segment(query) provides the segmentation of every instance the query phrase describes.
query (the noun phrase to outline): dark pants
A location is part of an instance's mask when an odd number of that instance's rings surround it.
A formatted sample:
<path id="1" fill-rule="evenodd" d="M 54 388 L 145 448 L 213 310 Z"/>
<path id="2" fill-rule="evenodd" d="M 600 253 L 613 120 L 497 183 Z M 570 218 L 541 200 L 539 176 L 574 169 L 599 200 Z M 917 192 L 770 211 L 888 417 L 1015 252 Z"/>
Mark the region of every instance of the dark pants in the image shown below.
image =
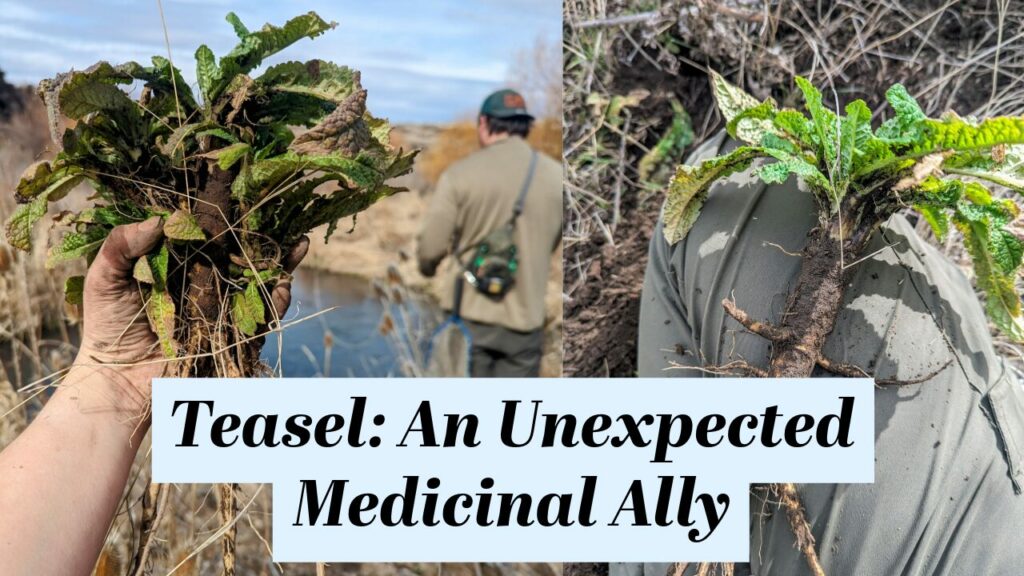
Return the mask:
<path id="1" fill-rule="evenodd" d="M 542 357 L 543 329 L 527 332 L 517 332 L 504 327 L 464 320 L 472 336 L 472 345 L 470 365 L 471 376 L 475 378 L 514 377 L 538 377 Z"/>

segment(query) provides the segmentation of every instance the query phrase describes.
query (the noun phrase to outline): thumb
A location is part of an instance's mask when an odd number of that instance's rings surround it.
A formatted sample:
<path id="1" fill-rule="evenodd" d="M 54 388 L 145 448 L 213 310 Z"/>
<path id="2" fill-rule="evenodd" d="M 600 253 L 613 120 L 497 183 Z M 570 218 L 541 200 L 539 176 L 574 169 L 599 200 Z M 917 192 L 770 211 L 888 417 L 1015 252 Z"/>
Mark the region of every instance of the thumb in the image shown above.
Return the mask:
<path id="1" fill-rule="evenodd" d="M 161 217 L 155 216 L 144 221 L 127 225 L 118 226 L 113 229 L 102 246 L 97 259 L 116 272 L 123 272 L 128 270 L 132 267 L 133 261 L 146 254 L 154 248 L 163 236 L 162 223 Z"/>

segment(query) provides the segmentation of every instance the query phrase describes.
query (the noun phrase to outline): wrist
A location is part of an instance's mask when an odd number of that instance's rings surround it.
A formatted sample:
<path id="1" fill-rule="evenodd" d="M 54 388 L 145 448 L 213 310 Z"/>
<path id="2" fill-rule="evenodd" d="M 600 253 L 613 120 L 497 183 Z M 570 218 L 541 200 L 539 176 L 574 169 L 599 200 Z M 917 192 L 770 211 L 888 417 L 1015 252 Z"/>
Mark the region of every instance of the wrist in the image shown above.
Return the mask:
<path id="1" fill-rule="evenodd" d="M 115 444 L 133 452 L 137 449 L 149 428 L 150 422 L 149 398 L 133 386 L 125 386 L 122 373 L 109 367 L 80 365 L 76 364 L 68 372 L 59 384 L 37 419 L 50 423 L 61 422 L 63 428 L 71 427 L 78 430 L 78 434 L 94 436 L 99 441 Z"/>
<path id="2" fill-rule="evenodd" d="M 124 414 L 136 414 L 148 412 L 151 398 L 151 379 L 161 376 L 165 363 L 157 361 L 145 361 L 134 364 L 119 364 L 112 360 L 90 353 L 88 348 L 83 345 L 64 381 L 67 388 L 69 384 L 79 388 L 88 388 L 90 392 L 88 396 L 98 407 Z"/>

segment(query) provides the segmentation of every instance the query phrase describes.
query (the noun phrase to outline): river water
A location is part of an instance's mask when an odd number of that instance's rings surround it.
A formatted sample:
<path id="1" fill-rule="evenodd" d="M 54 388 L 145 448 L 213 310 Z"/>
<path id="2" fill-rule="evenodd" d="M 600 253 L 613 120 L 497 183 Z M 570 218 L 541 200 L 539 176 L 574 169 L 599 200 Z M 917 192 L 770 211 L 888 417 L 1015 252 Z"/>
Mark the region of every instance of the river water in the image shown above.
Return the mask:
<path id="1" fill-rule="evenodd" d="M 395 352 L 387 337 L 381 334 L 379 327 L 385 311 L 369 280 L 356 277 L 299 268 L 296 272 L 292 292 L 292 302 L 284 324 L 333 307 L 337 309 L 303 321 L 284 329 L 281 341 L 282 370 L 285 377 L 331 376 L 336 377 L 373 377 L 400 376 Z M 272 336 L 267 339 L 262 358 L 272 367 L 278 366 L 278 337 Z M 407 309 L 414 315 L 422 312 L 427 304 L 421 301 L 407 304 Z"/>
<path id="2" fill-rule="evenodd" d="M 379 330 L 385 307 L 375 293 L 370 281 L 357 277 L 299 268 L 295 274 L 291 307 L 285 319 L 286 324 L 332 307 L 336 309 L 290 326 L 281 336 L 282 368 L 284 377 L 330 376 L 335 377 L 375 377 L 400 376 L 394 346 Z M 16 378 L 12 355 L 22 349 L 12 347 L 9 342 L 0 342 L 0 371 L 6 372 L 10 380 L 28 384 L 66 365 L 73 358 L 78 339 L 76 331 L 72 327 L 71 344 L 63 344 L 60 334 L 49 330 L 41 341 L 42 356 L 39 363 L 22 353 L 20 357 L 20 378 Z M 415 323 L 434 314 L 433 304 L 420 298 L 407 300 L 405 306 L 406 319 Z M 272 367 L 276 367 L 278 358 L 278 336 L 272 334 L 268 338 L 261 358 Z"/>

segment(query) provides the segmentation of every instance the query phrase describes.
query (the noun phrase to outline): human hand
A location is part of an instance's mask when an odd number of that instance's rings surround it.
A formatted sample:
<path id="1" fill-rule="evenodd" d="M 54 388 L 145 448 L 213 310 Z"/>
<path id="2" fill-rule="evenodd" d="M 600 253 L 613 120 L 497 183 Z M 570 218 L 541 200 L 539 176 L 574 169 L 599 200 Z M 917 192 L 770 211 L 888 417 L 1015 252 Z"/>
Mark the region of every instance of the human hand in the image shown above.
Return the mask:
<path id="1" fill-rule="evenodd" d="M 152 330 L 145 312 L 142 292 L 132 273 L 135 261 L 154 249 L 163 236 L 162 219 L 156 216 L 142 222 L 115 227 L 107 237 L 86 275 L 83 292 L 83 328 L 82 339 L 75 365 L 79 368 L 103 369 L 104 376 L 111 381 L 136 404 L 142 405 L 149 397 L 151 379 L 161 373 L 163 369 L 157 335 Z"/>
<path id="2" fill-rule="evenodd" d="M 165 367 L 157 336 L 150 326 L 144 307 L 143 293 L 133 275 L 134 262 L 154 249 L 163 237 L 161 217 L 154 217 L 142 222 L 115 227 L 105 241 L 86 275 L 83 294 L 83 328 L 82 341 L 75 364 L 77 368 L 103 373 L 104 379 L 115 387 L 114 393 L 132 409 L 144 409 L 150 399 L 152 378 L 160 376 Z M 291 300 L 291 281 L 287 278 L 277 282 L 271 293 L 271 302 L 279 318 L 284 316 Z M 309 242 L 304 236 L 285 260 L 284 267 L 288 274 L 295 269 L 307 253 Z"/>

